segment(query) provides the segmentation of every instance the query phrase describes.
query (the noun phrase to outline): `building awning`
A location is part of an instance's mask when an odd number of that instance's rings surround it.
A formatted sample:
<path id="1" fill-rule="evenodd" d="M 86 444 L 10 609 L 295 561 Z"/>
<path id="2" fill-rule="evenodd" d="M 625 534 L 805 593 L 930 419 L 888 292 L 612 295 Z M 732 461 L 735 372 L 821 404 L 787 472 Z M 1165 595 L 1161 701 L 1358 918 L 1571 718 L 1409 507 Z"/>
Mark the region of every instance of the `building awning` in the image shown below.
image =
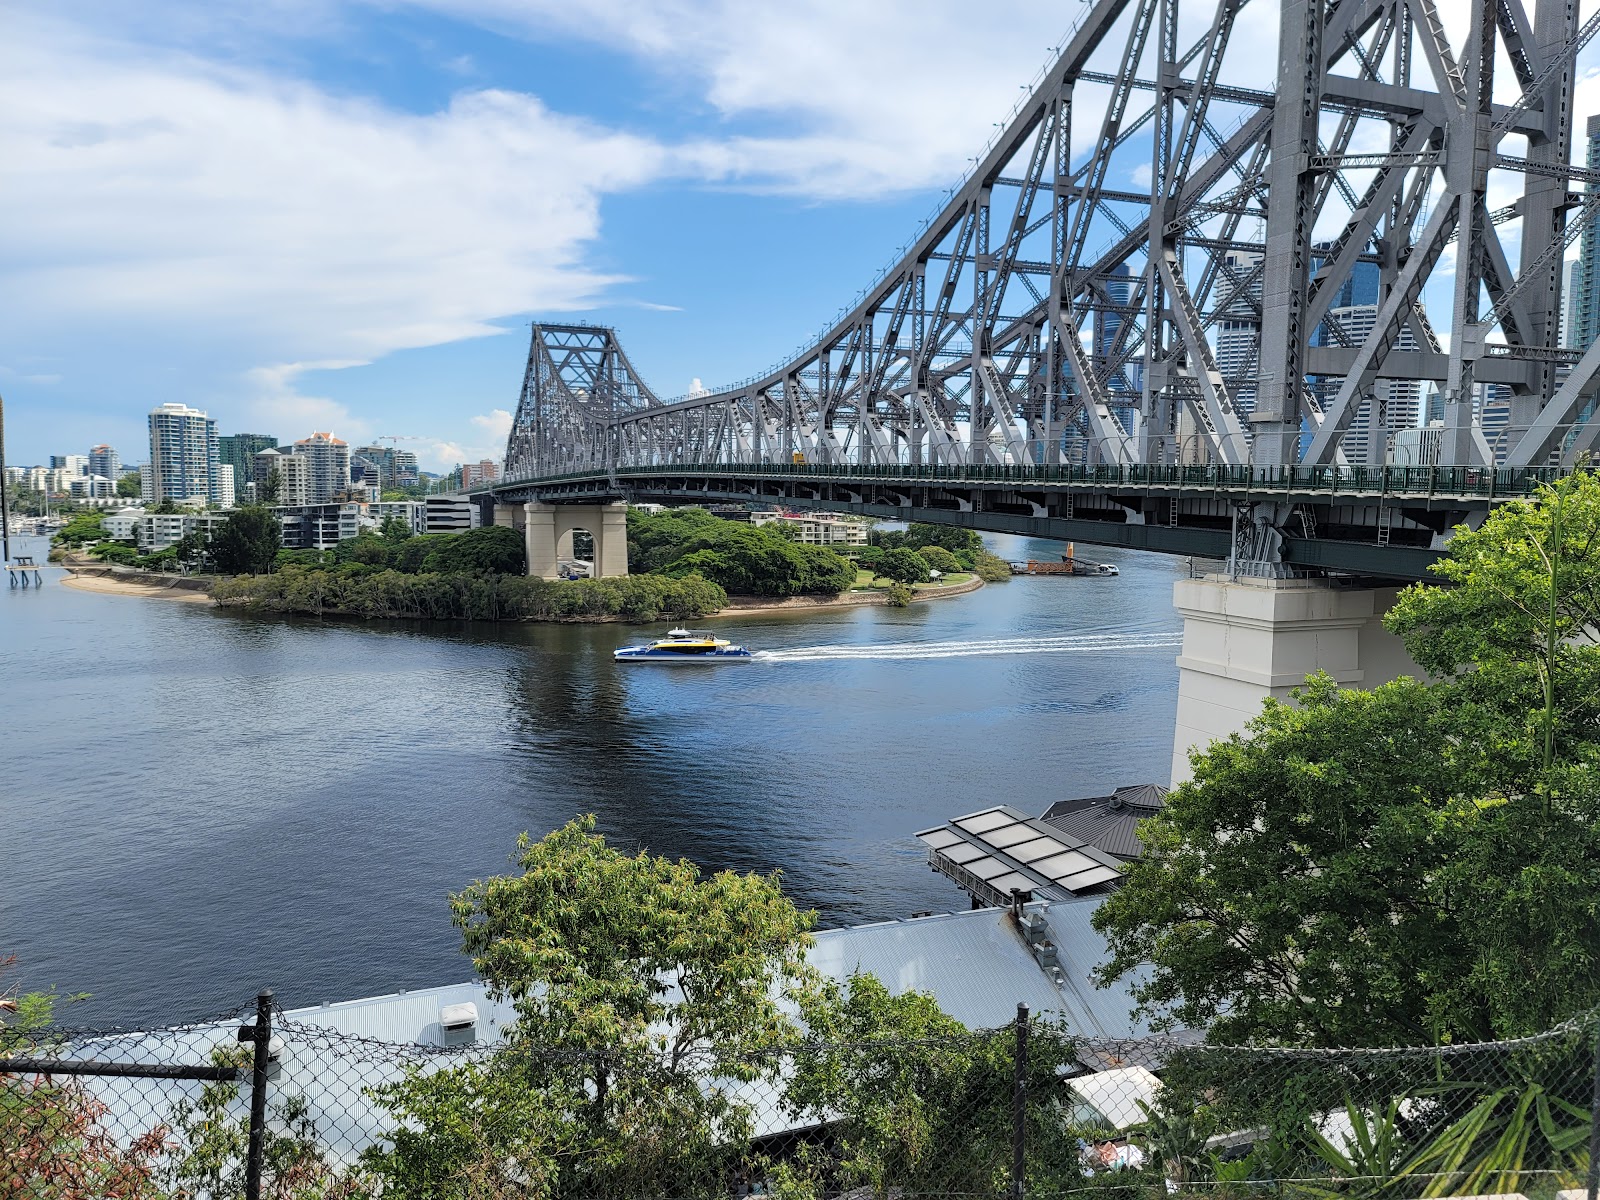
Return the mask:
<path id="1" fill-rule="evenodd" d="M 1083 841 L 1072 837 L 1003 804 L 955 819 L 943 826 L 918 832 L 917 837 L 927 848 L 930 866 L 953 880 L 981 904 L 997 906 L 1009 904 L 1013 892 L 1026 893 L 1039 900 L 1064 900 L 1105 891 L 1121 876 L 1119 859 Z"/>

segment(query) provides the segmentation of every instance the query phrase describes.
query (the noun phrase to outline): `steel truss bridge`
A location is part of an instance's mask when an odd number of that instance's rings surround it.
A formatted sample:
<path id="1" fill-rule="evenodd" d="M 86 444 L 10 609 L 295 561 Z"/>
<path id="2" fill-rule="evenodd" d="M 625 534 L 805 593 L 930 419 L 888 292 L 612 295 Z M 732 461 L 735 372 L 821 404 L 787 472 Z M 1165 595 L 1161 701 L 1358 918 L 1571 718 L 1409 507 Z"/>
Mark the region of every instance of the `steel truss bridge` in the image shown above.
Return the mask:
<path id="1" fill-rule="evenodd" d="M 1372 547 L 1385 574 L 1414 575 L 1451 526 L 1591 451 L 1600 435 L 1595 389 L 1600 341 L 1580 353 L 1560 345 L 1563 252 L 1600 208 L 1600 172 L 1571 165 L 1575 57 L 1600 27 L 1600 10 L 1581 24 L 1577 0 L 1097 0 L 972 172 L 876 282 L 811 343 L 766 373 L 714 392 L 662 400 L 638 375 L 612 329 L 578 324 L 536 324 L 499 495 L 557 500 L 619 495 L 779 500 L 1005 528 L 1004 515 L 1049 524 L 1048 535 L 1226 556 L 1272 574 L 1283 564 L 1376 571 L 1364 554 L 1316 551 L 1317 542 Z M 1276 78 L 1271 80 L 1242 29 L 1278 23 Z M 1411 434 L 1423 392 L 1438 391 L 1442 423 Z"/>

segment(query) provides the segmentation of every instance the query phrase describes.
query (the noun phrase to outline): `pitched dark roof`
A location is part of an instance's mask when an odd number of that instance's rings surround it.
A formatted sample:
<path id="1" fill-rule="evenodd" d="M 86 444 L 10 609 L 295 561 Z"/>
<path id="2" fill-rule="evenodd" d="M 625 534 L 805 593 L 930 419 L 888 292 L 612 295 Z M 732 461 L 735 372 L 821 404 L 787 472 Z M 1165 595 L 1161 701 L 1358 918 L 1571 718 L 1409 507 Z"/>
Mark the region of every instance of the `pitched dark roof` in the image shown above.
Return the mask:
<path id="1" fill-rule="evenodd" d="M 1142 854 L 1142 845 L 1137 834 L 1137 822 L 1158 813 L 1164 806 L 1167 789 L 1153 783 L 1118 788 L 1109 796 L 1086 797 L 1055 802 L 1040 818 L 1046 825 L 1121 859 L 1134 859 Z"/>

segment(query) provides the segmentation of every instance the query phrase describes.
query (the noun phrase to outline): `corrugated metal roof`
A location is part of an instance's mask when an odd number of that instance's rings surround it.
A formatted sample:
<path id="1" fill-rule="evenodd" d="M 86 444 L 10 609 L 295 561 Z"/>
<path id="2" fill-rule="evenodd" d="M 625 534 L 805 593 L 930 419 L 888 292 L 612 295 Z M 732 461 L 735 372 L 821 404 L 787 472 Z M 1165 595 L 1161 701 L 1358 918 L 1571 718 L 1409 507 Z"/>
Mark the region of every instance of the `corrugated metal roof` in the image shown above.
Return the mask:
<path id="1" fill-rule="evenodd" d="M 1151 784 L 1120 787 L 1110 796 L 1080 798 L 1054 803 L 1040 818 L 1044 824 L 1070 837 L 1079 839 L 1123 860 L 1138 858 L 1142 853 L 1142 844 L 1137 833 L 1137 822 L 1158 813 L 1164 806 L 1167 789 Z"/>
<path id="2" fill-rule="evenodd" d="M 1089 983 L 1089 974 L 1106 956 L 1106 946 L 1088 923 L 1101 898 L 1029 906 L 1028 913 L 1041 913 L 1058 954 L 1059 969 L 1041 967 L 1008 909 L 988 909 L 819 932 L 807 958 L 822 974 L 841 982 L 858 972 L 872 972 L 896 995 L 916 990 L 930 994 L 945 1012 L 971 1029 L 995 1028 L 1015 1020 L 1017 1003 L 1026 1003 L 1035 1015 L 1063 1018 L 1069 1032 L 1108 1038 L 1126 1038 L 1147 1031 L 1128 1017 L 1133 1005 L 1126 982 L 1101 991 Z M 441 1008 L 470 1003 L 478 1009 L 478 1044 L 496 1042 L 514 1014 L 510 1004 L 491 1000 L 482 982 L 469 982 L 288 1011 L 280 1027 L 276 1090 L 303 1097 L 319 1134 L 350 1154 L 382 1137 L 390 1119 L 371 1098 L 368 1089 L 401 1078 L 403 1063 L 420 1061 L 407 1047 L 444 1045 L 439 1023 Z M 74 1044 L 73 1055 L 118 1061 L 205 1062 L 214 1047 L 234 1045 L 237 1022 L 155 1033 L 115 1035 Z M 164 1111 L 179 1094 L 197 1095 L 200 1086 L 132 1079 L 96 1079 L 90 1085 L 112 1108 L 108 1122 L 119 1137 L 138 1131 L 118 1121 Z M 760 1132 L 788 1128 L 775 1093 Z M 372 1042 L 366 1046 L 321 1037 L 322 1029 Z M 426 1062 L 433 1070 L 450 1064 L 454 1056 L 440 1056 Z"/>
<path id="3" fill-rule="evenodd" d="M 1063 997 L 1039 965 L 1017 931 L 1007 909 L 985 909 L 969 912 L 821 932 L 807 958 L 828 977 L 842 981 L 857 972 L 871 972 L 895 994 L 918 991 L 930 993 L 945 1012 L 971 1029 L 995 1028 L 1014 1020 L 1018 1003 L 1026 1003 L 1034 1013 L 1059 1011 Z"/>

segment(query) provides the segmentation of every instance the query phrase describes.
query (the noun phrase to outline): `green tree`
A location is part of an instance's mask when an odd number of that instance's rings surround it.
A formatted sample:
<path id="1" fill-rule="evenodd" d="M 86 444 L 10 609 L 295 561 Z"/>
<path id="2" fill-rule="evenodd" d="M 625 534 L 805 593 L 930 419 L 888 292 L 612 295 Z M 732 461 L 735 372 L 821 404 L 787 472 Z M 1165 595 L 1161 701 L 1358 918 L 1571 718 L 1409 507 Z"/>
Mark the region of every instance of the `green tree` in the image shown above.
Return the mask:
<path id="1" fill-rule="evenodd" d="M 122 475 L 116 482 L 116 495 L 120 498 L 138 498 L 142 492 L 142 486 L 140 472 L 135 471 Z"/>
<path id="2" fill-rule="evenodd" d="M 825 1174 L 814 1168 L 808 1180 L 817 1195 L 864 1189 L 871 1195 L 1003 1196 L 1010 1192 L 1013 1139 L 1015 1028 L 974 1034 L 939 1009 L 932 997 L 916 992 L 895 995 L 871 974 L 856 973 L 842 985 L 828 984 L 802 1006 L 809 1036 L 797 1054 L 784 1101 L 795 1119 L 830 1125 L 840 1163 Z M 1057 1026 L 1035 1019 L 1030 1030 L 1026 1091 L 1034 1100 L 1025 1110 L 1028 1171 L 1025 1194 L 1054 1194 L 1082 1187 L 1084 1180 L 1077 1141 L 1064 1130 L 1054 1101 L 1061 1076 L 1077 1065 L 1072 1043 Z"/>
<path id="3" fill-rule="evenodd" d="M 424 570 L 446 572 L 477 572 L 506 575 L 520 575 L 526 572 L 526 550 L 523 535 L 513 528 L 505 526 L 486 526 L 457 534 L 443 535 L 443 539 L 433 544 L 423 563 Z"/>
<path id="4" fill-rule="evenodd" d="M 963 565 L 950 550 L 938 545 L 928 545 L 917 550 L 918 554 L 931 570 L 937 570 L 946 575 L 957 573 L 963 569 Z"/>
<path id="5" fill-rule="evenodd" d="M 198 528 L 183 535 L 172 547 L 173 555 L 177 562 L 187 565 L 192 564 L 203 568 L 208 557 L 210 539 L 205 529 Z"/>
<path id="6" fill-rule="evenodd" d="M 77 547 L 89 542 L 99 541 L 107 536 L 103 524 L 103 514 L 97 511 L 89 511 L 74 515 L 54 536 L 53 544 L 68 547 Z"/>
<path id="7" fill-rule="evenodd" d="M 261 504 L 270 505 L 278 502 L 281 494 L 282 480 L 281 472 L 274 468 L 269 471 L 266 481 L 260 487 L 257 499 Z"/>
<path id="8" fill-rule="evenodd" d="M 372 567 L 382 567 L 388 563 L 392 550 L 391 542 L 370 530 L 363 530 L 356 537 L 340 540 L 333 549 L 335 564 L 356 564 Z"/>
<path id="9" fill-rule="evenodd" d="M 124 565 L 133 565 L 140 555 L 136 547 L 128 543 L 118 542 L 103 542 L 89 549 L 90 556 L 110 563 Z"/>
<path id="10" fill-rule="evenodd" d="M 855 560 L 859 568 L 868 572 L 875 578 L 883 560 L 884 551 L 881 547 L 870 544 L 859 549 L 855 555 Z"/>
<path id="11" fill-rule="evenodd" d="M 410 523 L 395 513 L 391 513 L 384 520 L 379 530 L 379 536 L 392 546 L 402 544 L 410 539 L 414 534 Z"/>
<path id="12" fill-rule="evenodd" d="M 910 585 L 894 580 L 885 591 L 886 602 L 889 606 L 902 608 L 909 607 L 915 594 Z"/>
<path id="13" fill-rule="evenodd" d="M 511 1000 L 517 1013 L 506 1047 L 486 1066 L 413 1078 L 381 1092 L 404 1125 L 393 1146 L 370 1154 L 367 1165 L 400 1194 L 465 1196 L 486 1171 L 496 1186 L 559 1175 L 568 1194 L 629 1194 L 633 1188 L 670 1179 L 673 1195 L 718 1194 L 723 1165 L 740 1152 L 754 1113 L 733 1087 L 705 1087 L 709 1078 L 745 1082 L 776 1072 L 780 1049 L 794 1043 L 797 1027 L 786 1006 L 804 1000 L 819 984 L 804 956 L 815 915 L 795 909 L 772 878 L 723 872 L 706 878 L 689 862 L 621 853 L 595 834 L 593 818 L 581 818 L 541 840 L 519 839 L 518 874 L 479 881 L 451 899 L 452 912 L 467 951 L 494 995 Z M 498 1119 L 487 1126 L 460 1103 L 465 1095 Z"/>
<path id="14" fill-rule="evenodd" d="M 956 526 L 921 523 L 911 523 L 906 530 L 903 544 L 913 550 L 936 546 L 956 554 L 974 555 L 983 549 L 981 536 L 977 531 Z"/>
<path id="15" fill-rule="evenodd" d="M 885 551 L 878 574 L 901 583 L 910 584 L 926 582 L 929 578 L 928 564 L 916 551 L 906 547 L 897 547 Z"/>
<path id="16" fill-rule="evenodd" d="M 268 573 L 273 567 L 282 543 L 282 525 L 276 514 L 264 505 L 254 505 L 237 509 L 216 532 L 208 548 L 216 571 L 225 575 L 256 575 Z"/>
<path id="17" fill-rule="evenodd" d="M 1009 581 L 1012 577 L 1010 567 L 1007 561 L 985 549 L 975 554 L 973 568 L 978 577 L 987 583 Z"/>
<path id="18" fill-rule="evenodd" d="M 1455 586 L 1417 585 L 1404 593 L 1387 618 L 1433 681 L 1399 680 L 1369 692 L 1341 691 L 1325 678 L 1314 679 L 1297 695 L 1298 707 L 1270 702 L 1246 732 L 1191 755 L 1195 778 L 1169 795 L 1167 809 L 1140 827 L 1147 851 L 1094 918 L 1114 948 L 1105 979 L 1151 968 L 1135 991 L 1145 1009 L 1166 1021 L 1211 1026 L 1213 1038 L 1361 1044 L 1521 1037 L 1600 1001 L 1600 788 L 1597 783 L 1600 652 L 1590 633 L 1600 615 L 1600 489 L 1593 476 L 1582 472 L 1530 503 L 1498 508 L 1477 532 L 1458 530 L 1450 558 L 1436 569 Z"/>

